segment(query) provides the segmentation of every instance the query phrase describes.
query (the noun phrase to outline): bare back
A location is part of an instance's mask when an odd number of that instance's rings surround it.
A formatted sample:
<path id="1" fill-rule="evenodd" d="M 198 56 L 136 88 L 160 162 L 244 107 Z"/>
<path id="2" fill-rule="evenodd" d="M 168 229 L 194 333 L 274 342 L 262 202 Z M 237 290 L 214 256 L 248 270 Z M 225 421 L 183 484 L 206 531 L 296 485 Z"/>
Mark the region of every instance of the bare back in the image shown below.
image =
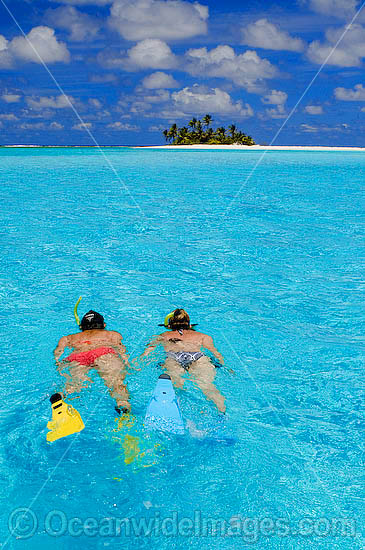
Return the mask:
<path id="1" fill-rule="evenodd" d="M 161 343 L 166 351 L 189 351 L 193 352 L 200 351 L 202 347 L 205 347 L 204 343 L 204 339 L 206 339 L 208 335 L 192 330 L 185 330 L 181 333 L 177 331 L 169 331 L 164 333 L 160 335 L 161 339 Z"/>
<path id="2" fill-rule="evenodd" d="M 73 352 L 83 352 L 95 349 L 102 346 L 110 346 L 120 353 L 125 353 L 126 350 L 122 342 L 122 337 L 120 333 L 115 331 L 110 331 L 103 329 L 94 329 L 90 330 L 86 330 L 79 333 L 68 335 L 60 339 L 54 352 L 57 361 L 64 351 L 67 346 L 75 351 Z"/>
<path id="3" fill-rule="evenodd" d="M 95 329 L 91 330 L 87 330 L 80 333 L 73 334 L 66 337 L 68 340 L 68 347 L 72 347 L 76 351 L 86 351 L 94 348 L 100 345 L 107 345 L 116 346 L 121 343 L 122 338 L 121 334 L 115 331 L 110 331 L 103 329 Z"/>
<path id="4" fill-rule="evenodd" d="M 223 364 L 224 360 L 222 356 L 215 347 L 213 341 L 212 337 L 197 331 L 184 329 L 181 334 L 179 331 L 166 331 L 156 338 L 156 345 L 162 344 L 166 352 L 179 352 L 183 351 L 187 352 L 198 352 L 203 348 L 207 349 Z"/>

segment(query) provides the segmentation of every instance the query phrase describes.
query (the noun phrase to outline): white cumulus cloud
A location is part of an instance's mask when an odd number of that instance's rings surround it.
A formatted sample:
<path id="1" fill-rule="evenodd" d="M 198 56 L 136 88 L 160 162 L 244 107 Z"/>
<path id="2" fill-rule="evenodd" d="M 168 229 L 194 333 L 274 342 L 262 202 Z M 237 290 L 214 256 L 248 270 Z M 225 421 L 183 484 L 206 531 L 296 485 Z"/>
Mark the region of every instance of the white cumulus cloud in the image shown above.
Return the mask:
<path id="1" fill-rule="evenodd" d="M 303 132 L 310 133 L 317 133 L 319 130 L 319 128 L 311 125 L 305 124 L 301 124 L 300 127 Z"/>
<path id="2" fill-rule="evenodd" d="M 10 93 L 4 93 L 1 97 L 2 100 L 7 103 L 16 103 L 20 101 L 22 95 Z"/>
<path id="3" fill-rule="evenodd" d="M 74 130 L 81 131 L 90 130 L 92 127 L 92 123 L 88 122 L 85 122 L 76 124 L 71 128 Z"/>
<path id="4" fill-rule="evenodd" d="M 70 34 L 70 40 L 75 41 L 80 41 L 93 40 L 99 32 L 100 25 L 96 19 L 89 16 L 89 15 L 82 13 L 72 6 L 62 6 L 55 9 L 50 9 L 46 11 L 45 17 L 45 21 L 54 27 L 67 30 Z"/>
<path id="5" fill-rule="evenodd" d="M 326 64 L 344 67 L 361 66 L 361 58 L 365 57 L 365 29 L 359 24 L 354 24 L 349 28 L 344 27 L 338 28 L 331 28 L 327 30 L 325 34 L 326 38 L 326 42 L 315 41 L 310 44 L 307 53 L 309 60 L 320 65 L 329 57 Z M 335 46 L 343 34 L 346 29 L 346 32 L 336 49 Z"/>
<path id="6" fill-rule="evenodd" d="M 357 4 L 358 4 L 357 0 L 308 0 L 308 4 L 311 10 L 324 15 L 334 16 L 338 18 L 350 20 L 356 12 Z"/>
<path id="7" fill-rule="evenodd" d="M 305 112 L 311 115 L 319 115 L 323 114 L 323 110 L 322 106 L 314 105 L 307 105 L 305 108 Z"/>
<path id="8" fill-rule="evenodd" d="M 164 41 L 157 39 L 145 39 L 135 45 L 126 52 L 115 53 L 105 50 L 97 55 L 98 62 L 104 67 L 111 68 L 120 68 L 131 72 L 146 69 L 169 69 L 175 67 L 178 62 L 176 57 L 173 53 L 168 45 Z"/>
<path id="9" fill-rule="evenodd" d="M 254 47 L 273 50 L 297 51 L 299 52 L 304 50 L 304 42 L 298 38 L 291 37 L 288 32 L 282 30 L 276 25 L 270 22 L 266 18 L 262 18 L 248 25 L 242 29 L 242 34 L 243 38 L 242 43 Z"/>
<path id="10" fill-rule="evenodd" d="M 8 46 L 9 43 L 7 39 L 2 35 L 0 35 L 0 68 L 9 68 L 12 66 L 13 62 L 12 57 L 9 51 Z"/>
<path id="11" fill-rule="evenodd" d="M 136 0 L 132 2 L 129 0 L 115 0 L 111 8 L 109 24 L 121 34 L 127 40 L 137 41 L 149 38 L 154 38 L 166 40 L 189 38 L 197 35 L 206 34 L 207 30 L 208 8 L 196 2 L 192 3 L 181 0 Z"/>
<path id="12" fill-rule="evenodd" d="M 112 0 L 50 0 L 57 3 L 72 5 L 77 5 L 81 6 L 90 5 L 104 6 L 112 3 Z"/>
<path id="13" fill-rule="evenodd" d="M 142 84 L 144 88 L 151 89 L 164 89 L 175 88 L 179 87 L 179 83 L 170 75 L 160 71 L 158 71 L 149 75 L 143 79 Z"/>
<path id="14" fill-rule="evenodd" d="M 288 96 L 286 92 L 275 90 L 271 90 L 270 93 L 266 94 L 261 100 L 264 104 L 268 104 L 279 105 L 284 104 L 286 101 Z"/>
<path id="15" fill-rule="evenodd" d="M 165 128 L 167 126 L 160 124 L 162 125 L 153 125 L 149 126 L 148 131 L 151 132 L 162 132 Z"/>
<path id="16" fill-rule="evenodd" d="M 71 96 L 66 96 L 62 94 L 58 96 L 42 97 L 33 97 L 29 96 L 25 98 L 27 105 L 31 108 L 37 110 L 41 110 L 49 108 L 54 109 L 61 109 L 70 107 L 70 100 L 72 103 L 73 99 Z"/>
<path id="17" fill-rule="evenodd" d="M 138 131 L 140 128 L 138 126 L 129 124 L 130 123 L 123 123 L 119 121 L 115 122 L 107 125 L 107 128 L 118 131 Z"/>
<path id="18" fill-rule="evenodd" d="M 275 107 L 266 109 L 266 113 L 270 118 L 277 119 L 285 118 L 287 117 L 287 113 L 285 109 L 284 105 L 278 105 Z"/>
<path id="19" fill-rule="evenodd" d="M 265 111 L 267 116 L 275 119 L 286 118 L 287 114 L 285 107 L 285 104 L 288 96 L 286 92 L 281 91 L 277 90 L 272 90 L 260 99 L 265 104 L 273 105 L 276 107 L 268 108 Z"/>
<path id="20" fill-rule="evenodd" d="M 18 36 L 12 39 L 7 45 L 5 52 L 9 54 L 12 59 L 15 58 L 25 61 L 39 63 L 46 62 L 44 63 L 65 62 L 69 62 L 70 58 L 70 54 L 65 44 L 57 40 L 54 29 L 44 26 L 39 26 L 32 29 L 26 37 Z"/>
<path id="21" fill-rule="evenodd" d="M 23 123 L 18 126 L 18 128 L 25 130 L 44 130 L 46 127 L 44 123 L 42 122 L 38 122 L 40 123 Z"/>
<path id="22" fill-rule="evenodd" d="M 52 122 L 51 124 L 47 125 L 43 122 L 33 123 L 24 122 L 17 127 L 24 130 L 60 130 L 64 128 L 63 125 L 60 124 L 56 122 Z"/>
<path id="23" fill-rule="evenodd" d="M 65 127 L 63 125 L 57 122 L 52 122 L 51 124 L 50 122 L 49 128 L 52 130 L 61 130 Z"/>
<path id="24" fill-rule="evenodd" d="M 340 100 L 347 101 L 365 101 L 365 89 L 362 84 L 356 84 L 353 89 L 347 89 L 343 87 L 337 87 L 334 91 L 335 97 Z"/>
<path id="25" fill-rule="evenodd" d="M 151 110 L 152 107 L 157 104 L 166 104 L 170 99 L 170 92 L 166 90 L 162 89 L 156 90 L 155 92 L 151 91 L 146 94 L 146 90 L 142 87 L 137 87 L 135 91 L 135 96 L 132 98 L 121 98 L 118 104 L 122 110 L 128 105 L 129 105 L 128 109 L 130 113 L 139 114 L 143 114 Z"/>
<path id="26" fill-rule="evenodd" d="M 11 113 L 11 114 L 6 113 L 2 113 L 1 112 L 0 117 L 1 120 L 12 121 L 18 120 L 18 117 Z"/>
<path id="27" fill-rule="evenodd" d="M 248 50 L 242 54 L 236 55 L 232 47 L 225 45 L 220 45 L 209 51 L 206 47 L 188 50 L 185 55 L 185 70 L 189 73 L 195 76 L 214 77 L 226 78 L 238 86 L 245 88 L 248 92 L 260 92 L 264 87 L 264 83 L 265 79 L 274 78 L 278 73 L 277 69 L 268 60 L 260 58 L 255 51 Z"/>
<path id="28" fill-rule="evenodd" d="M 169 46 L 161 40 L 157 39 L 147 39 L 138 43 L 128 51 L 128 57 L 127 62 L 133 69 L 134 67 L 141 68 L 173 68 L 176 64 L 176 59 Z"/>
<path id="29" fill-rule="evenodd" d="M 167 89 L 148 90 L 141 86 L 137 87 L 133 95 L 122 95 L 118 103 L 118 111 L 124 114 L 126 113 L 151 118 L 175 119 L 193 115 L 202 115 L 208 112 L 224 115 L 234 115 L 241 118 L 253 116 L 253 110 L 249 104 L 234 100 L 227 92 L 218 88 L 212 88 L 195 84 L 193 86 L 184 88 L 171 94 Z"/>
<path id="30" fill-rule="evenodd" d="M 227 92 L 217 88 L 207 89 L 198 85 L 190 87 L 186 87 L 179 91 L 171 93 L 171 98 L 175 108 L 183 113 L 190 114 L 212 113 L 227 114 L 236 114 L 242 117 L 248 117 L 253 115 L 253 110 L 247 103 L 243 105 L 241 101 L 233 101 L 231 97 Z"/>
<path id="31" fill-rule="evenodd" d="M 109 73 L 105 73 L 107 74 L 93 74 L 89 76 L 89 80 L 90 82 L 99 84 L 104 83 L 112 83 L 110 84 L 116 83 L 118 79 L 117 79 L 116 75 Z"/>
<path id="32" fill-rule="evenodd" d="M 89 98 L 88 103 L 90 106 L 96 109 L 101 109 L 102 107 L 102 103 L 96 98 Z"/>

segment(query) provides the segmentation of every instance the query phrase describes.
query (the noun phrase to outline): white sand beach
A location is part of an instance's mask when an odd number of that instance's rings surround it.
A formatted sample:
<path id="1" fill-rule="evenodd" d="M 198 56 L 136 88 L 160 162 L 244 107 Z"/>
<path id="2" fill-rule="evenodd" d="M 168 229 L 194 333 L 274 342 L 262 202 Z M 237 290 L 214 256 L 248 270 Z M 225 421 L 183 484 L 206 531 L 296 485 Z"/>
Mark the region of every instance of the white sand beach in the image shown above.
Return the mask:
<path id="1" fill-rule="evenodd" d="M 242 145 L 211 145 L 204 144 L 200 145 L 173 145 L 151 146 L 139 146 L 138 148 L 171 149 L 207 149 L 211 150 L 215 149 L 220 150 L 243 150 L 276 151 L 280 150 L 285 151 L 285 150 L 292 151 L 360 151 L 365 152 L 365 147 L 341 147 L 319 146 L 270 146 L 256 145 L 252 146 Z"/>

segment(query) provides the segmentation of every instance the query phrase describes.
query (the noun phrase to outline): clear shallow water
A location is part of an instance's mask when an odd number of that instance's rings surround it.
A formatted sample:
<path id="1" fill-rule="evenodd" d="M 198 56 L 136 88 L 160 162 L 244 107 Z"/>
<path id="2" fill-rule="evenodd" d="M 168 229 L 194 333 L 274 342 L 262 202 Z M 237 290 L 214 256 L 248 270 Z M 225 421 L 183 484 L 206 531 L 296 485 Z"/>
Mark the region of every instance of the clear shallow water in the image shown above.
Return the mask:
<path id="1" fill-rule="evenodd" d="M 9 549 L 156 548 L 323 550 L 362 549 L 363 491 L 363 386 L 364 338 L 363 277 L 364 211 L 363 188 L 365 159 L 361 153 L 337 152 L 269 152 L 227 213 L 227 208 L 262 153 L 258 152 L 108 149 L 104 152 L 132 193 L 138 208 L 98 152 L 90 149 L 0 150 L 1 156 L 1 321 L 3 326 L 1 383 L 1 538 Z M 72 309 L 79 295 L 83 296 L 80 313 L 92 308 L 104 313 L 109 328 L 121 331 L 131 357 L 136 357 L 169 310 L 184 306 L 202 331 L 210 333 L 236 375 L 222 369 L 217 374 L 217 384 L 227 398 L 228 410 L 224 431 L 238 440 L 231 446 L 208 438 L 217 426 L 217 413 L 191 384 L 179 395 L 183 412 L 194 434 L 180 438 L 144 435 L 141 426 L 145 408 L 158 375 L 161 354 L 141 372 L 131 374 L 128 381 L 137 422 L 128 432 L 140 438 L 146 456 L 126 466 L 121 442 L 128 431 L 117 431 L 111 400 L 99 379 L 75 403 L 88 426 L 79 436 L 46 445 L 46 427 L 51 412 L 47 396 L 63 386 L 52 360 L 52 351 L 60 336 L 75 331 Z M 30 505 L 39 522 L 34 535 L 27 539 L 9 537 L 8 516 L 13 510 Z M 154 521 L 152 534 L 139 537 L 132 525 L 130 533 L 105 527 L 104 518 Z M 206 533 L 194 514 L 231 523 L 231 531 L 214 536 Z M 356 521 L 357 537 L 341 536 L 331 525 L 338 518 L 348 518 L 350 534 Z M 94 518 L 94 529 L 85 530 L 85 518 Z M 51 528 L 44 518 L 56 509 Z M 208 435 L 203 439 L 196 437 L 198 429 Z M 176 533 L 177 521 L 187 518 Z M 189 532 L 189 518 L 196 523 Z"/>

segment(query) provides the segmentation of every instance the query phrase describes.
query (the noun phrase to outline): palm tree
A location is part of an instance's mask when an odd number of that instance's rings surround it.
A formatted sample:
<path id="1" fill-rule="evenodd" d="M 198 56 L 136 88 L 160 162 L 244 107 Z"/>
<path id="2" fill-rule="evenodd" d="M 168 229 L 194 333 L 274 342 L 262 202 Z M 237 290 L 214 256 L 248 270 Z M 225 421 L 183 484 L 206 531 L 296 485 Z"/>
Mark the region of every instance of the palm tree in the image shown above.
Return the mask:
<path id="1" fill-rule="evenodd" d="M 189 134 L 188 128 L 187 127 L 183 127 L 179 129 L 179 132 L 176 140 L 178 144 L 183 143 L 185 142 Z"/>
<path id="2" fill-rule="evenodd" d="M 178 128 L 176 123 L 174 123 L 170 128 L 169 132 L 168 133 L 170 138 L 174 141 L 178 134 Z"/>
<path id="3" fill-rule="evenodd" d="M 218 127 L 215 131 L 210 125 L 212 119 L 211 115 L 206 114 L 201 121 L 193 117 L 187 125 L 179 128 L 176 123 L 172 124 L 169 130 L 163 130 L 163 134 L 166 140 L 179 145 L 184 145 L 204 143 L 215 144 L 228 144 L 237 143 L 245 145 L 255 145 L 253 138 L 238 130 L 234 123 L 229 126 L 229 135 L 224 127 Z"/>
<path id="4" fill-rule="evenodd" d="M 237 129 L 235 125 L 233 124 L 232 124 L 229 126 L 229 130 L 232 137 L 232 140 L 235 141 L 236 135 L 236 129 Z"/>
<path id="5" fill-rule="evenodd" d="M 200 120 L 197 120 L 196 125 L 196 135 L 198 139 L 198 140 L 200 143 L 203 135 L 203 133 L 202 124 Z"/>
<path id="6" fill-rule="evenodd" d="M 213 120 L 211 115 L 207 114 L 202 118 L 204 119 L 202 119 L 204 124 L 205 124 L 207 128 L 209 127 L 212 121 Z"/>
<path id="7" fill-rule="evenodd" d="M 218 129 L 217 127 L 216 133 L 215 131 L 217 137 L 219 141 L 223 142 L 225 140 L 226 136 L 225 134 L 226 130 L 224 127 L 219 127 Z"/>
<path id="8" fill-rule="evenodd" d="M 214 134 L 214 130 L 212 128 L 208 128 L 204 134 L 204 141 L 208 142 L 212 139 L 213 139 Z"/>
<path id="9" fill-rule="evenodd" d="M 193 130 L 195 129 L 197 121 L 198 120 L 194 117 L 195 118 L 192 118 L 190 122 L 188 124 Z"/>

